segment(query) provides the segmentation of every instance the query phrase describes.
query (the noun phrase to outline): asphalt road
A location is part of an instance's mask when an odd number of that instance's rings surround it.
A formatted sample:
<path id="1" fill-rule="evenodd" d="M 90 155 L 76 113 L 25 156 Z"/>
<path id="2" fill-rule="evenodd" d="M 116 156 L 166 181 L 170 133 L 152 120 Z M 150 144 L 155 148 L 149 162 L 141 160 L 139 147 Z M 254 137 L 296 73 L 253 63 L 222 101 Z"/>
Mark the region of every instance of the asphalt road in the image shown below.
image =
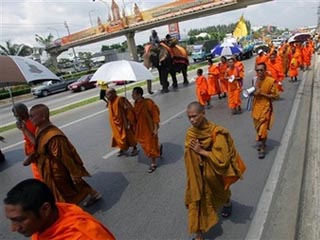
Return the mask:
<path id="1" fill-rule="evenodd" d="M 159 162 L 159 168 L 152 174 L 147 173 L 149 162 L 141 150 L 137 157 L 115 157 L 114 150 L 110 148 L 110 129 L 108 121 L 108 114 L 102 101 L 70 111 L 53 117 L 52 122 L 63 129 L 82 157 L 86 167 L 93 176 L 87 180 L 103 194 L 103 199 L 88 210 L 109 227 L 118 239 L 124 240 L 179 239 L 190 239 L 187 230 L 187 211 L 184 206 L 185 174 L 183 155 L 185 131 L 190 125 L 185 113 L 185 108 L 187 104 L 195 99 L 194 83 L 187 87 L 179 86 L 178 90 L 162 95 L 158 93 L 152 95 L 152 99 L 160 106 L 161 116 L 160 140 L 164 147 L 163 157 Z M 275 117 L 275 124 L 270 134 L 267 148 L 268 154 L 264 160 L 258 160 L 255 145 L 255 133 L 249 111 L 233 117 L 227 107 L 226 99 L 219 100 L 216 96 L 211 101 L 212 107 L 206 111 L 207 118 L 229 129 L 235 141 L 236 146 L 247 165 L 247 171 L 243 180 L 232 186 L 233 215 L 227 219 L 223 219 L 205 236 L 209 239 L 244 239 L 249 227 L 262 191 L 274 160 L 285 127 L 287 122 L 298 85 L 285 81 L 284 85 L 285 91 L 282 95 L 280 100 L 274 103 Z M 0 164 L 0 180 L 1 186 L 0 199 L 4 198 L 6 192 L 19 181 L 32 176 L 29 167 L 23 167 L 20 160 L 24 159 L 20 133 L 15 129 L 2 134 L 7 139 L 7 143 L 1 145 L 8 161 Z M 17 234 L 10 233 L 8 222 L 5 218 L 3 212 L 0 212 L 0 239 L 25 239 Z M 247 71 L 244 86 L 248 86 L 253 75 L 253 59 L 244 61 Z M 58 94 L 50 97 L 52 101 L 58 101 Z M 97 89 L 89 91 L 97 94 Z M 190 79 L 194 76 L 190 73 Z M 63 97 L 59 93 L 59 99 Z"/>

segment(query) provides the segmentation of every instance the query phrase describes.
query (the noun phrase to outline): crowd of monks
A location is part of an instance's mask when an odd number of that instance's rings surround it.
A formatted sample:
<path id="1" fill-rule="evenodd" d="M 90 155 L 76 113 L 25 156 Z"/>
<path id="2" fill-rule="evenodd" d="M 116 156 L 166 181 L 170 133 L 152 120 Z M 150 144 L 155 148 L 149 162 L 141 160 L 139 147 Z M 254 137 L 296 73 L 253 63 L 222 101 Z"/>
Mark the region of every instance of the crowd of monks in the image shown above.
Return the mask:
<path id="1" fill-rule="evenodd" d="M 196 95 L 199 102 L 203 105 L 209 106 L 211 97 L 218 95 L 219 100 L 220 99 L 228 96 L 228 105 L 231 110 L 232 114 L 239 114 L 242 112 L 241 105 L 241 95 L 245 71 L 242 63 L 236 56 L 232 56 L 227 59 L 225 56 L 221 56 L 219 64 L 213 64 L 212 59 L 208 60 L 208 75 L 206 76 L 197 74 L 196 83 Z M 292 82 L 296 81 L 300 70 L 304 71 L 309 69 L 311 64 L 311 58 L 315 48 L 314 43 L 311 39 L 309 39 L 303 43 L 299 42 L 295 42 L 289 43 L 286 41 L 281 44 L 277 50 L 273 43 L 269 44 L 269 51 L 265 52 L 261 49 L 257 52 L 257 56 L 255 60 L 255 67 L 260 63 L 265 63 L 267 66 L 267 74 L 276 80 L 277 87 L 280 92 L 285 91 L 282 85 L 282 81 L 287 77 L 290 77 L 289 81 Z"/>

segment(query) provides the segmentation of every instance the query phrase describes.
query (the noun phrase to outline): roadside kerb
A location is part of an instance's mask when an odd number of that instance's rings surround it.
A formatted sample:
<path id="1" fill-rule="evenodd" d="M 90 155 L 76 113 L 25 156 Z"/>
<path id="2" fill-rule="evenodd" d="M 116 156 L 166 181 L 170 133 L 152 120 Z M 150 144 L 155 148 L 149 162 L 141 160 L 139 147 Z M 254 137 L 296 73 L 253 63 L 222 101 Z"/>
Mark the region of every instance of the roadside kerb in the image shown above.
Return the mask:
<path id="1" fill-rule="evenodd" d="M 296 239 L 301 240 L 307 239 L 310 240 L 320 240 L 320 186 L 319 182 L 320 174 L 320 163 L 319 159 L 320 151 L 320 128 L 319 130 L 320 115 L 320 55 L 316 55 L 314 74 L 312 98 L 312 106 L 309 129 L 308 130 L 309 136 L 307 144 L 306 162 L 303 181 L 303 185 L 301 193 L 301 202 L 300 206 L 301 212 L 299 216 L 299 222 Z"/>

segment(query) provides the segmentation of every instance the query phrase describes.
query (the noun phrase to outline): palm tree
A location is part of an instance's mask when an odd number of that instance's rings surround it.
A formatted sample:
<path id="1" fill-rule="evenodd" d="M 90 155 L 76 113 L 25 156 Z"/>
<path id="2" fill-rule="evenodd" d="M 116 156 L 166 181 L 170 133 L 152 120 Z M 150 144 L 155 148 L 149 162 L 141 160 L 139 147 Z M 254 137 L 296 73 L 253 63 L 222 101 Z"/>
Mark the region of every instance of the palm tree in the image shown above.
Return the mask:
<path id="1" fill-rule="evenodd" d="M 24 56 L 28 56 L 32 54 L 33 52 L 32 46 L 31 48 L 30 46 L 23 44 L 12 44 L 10 40 L 8 40 L 5 42 L 5 46 L 1 45 L 0 46 L 0 55 L 7 55 Z"/>
<path id="2" fill-rule="evenodd" d="M 43 37 L 37 34 L 35 34 L 35 38 L 36 42 L 37 42 L 45 48 L 49 47 L 53 42 L 54 36 L 50 33 L 47 37 Z"/>

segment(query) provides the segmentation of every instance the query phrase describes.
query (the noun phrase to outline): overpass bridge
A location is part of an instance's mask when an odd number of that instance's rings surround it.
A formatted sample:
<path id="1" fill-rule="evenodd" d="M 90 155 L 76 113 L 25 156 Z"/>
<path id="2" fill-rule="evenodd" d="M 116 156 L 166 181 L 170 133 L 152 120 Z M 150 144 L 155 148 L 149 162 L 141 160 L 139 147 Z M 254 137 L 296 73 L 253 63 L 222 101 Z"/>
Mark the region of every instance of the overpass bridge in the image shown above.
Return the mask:
<path id="1" fill-rule="evenodd" d="M 256 4 L 264 3 L 273 0 L 202 0 L 198 1 L 186 0 L 180 0 L 173 3 L 166 4 L 164 10 L 156 12 L 155 9 L 161 9 L 161 6 L 153 9 L 153 13 L 154 17 L 146 21 L 135 22 L 135 23 L 124 26 L 114 31 L 107 31 L 99 32 L 99 34 L 89 33 L 89 35 L 63 44 L 59 43 L 55 45 L 49 46 L 46 49 L 52 57 L 56 59 L 58 55 L 70 48 L 81 46 L 121 36 L 126 36 L 128 45 L 128 48 L 133 60 L 138 60 L 136 46 L 134 36 L 136 32 L 142 31 L 165 25 L 172 23 L 179 22 L 212 15 L 243 8 Z M 179 1 L 184 2 L 177 6 L 173 6 Z"/>

